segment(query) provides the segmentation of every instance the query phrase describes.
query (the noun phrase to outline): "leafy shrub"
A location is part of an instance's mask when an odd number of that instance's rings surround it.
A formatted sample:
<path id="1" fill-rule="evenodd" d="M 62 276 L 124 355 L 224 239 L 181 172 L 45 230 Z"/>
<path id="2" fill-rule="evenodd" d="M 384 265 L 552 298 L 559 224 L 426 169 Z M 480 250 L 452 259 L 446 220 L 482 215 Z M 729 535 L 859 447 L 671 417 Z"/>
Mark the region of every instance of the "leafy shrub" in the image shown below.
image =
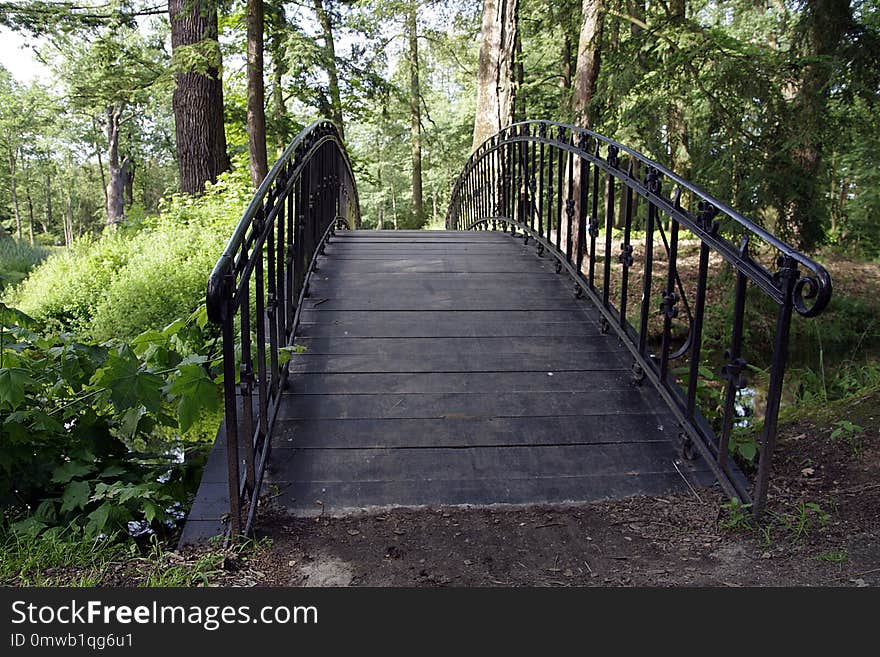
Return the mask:
<path id="1" fill-rule="evenodd" d="M 175 458 L 172 444 L 156 440 L 158 427 L 172 427 L 182 434 L 189 430 L 203 412 L 219 408 L 220 392 L 215 377 L 220 366 L 209 352 L 215 343 L 203 309 L 186 320 L 176 321 L 161 331 L 150 330 L 129 343 L 117 339 L 100 344 L 77 341 L 69 334 L 53 335 L 36 332 L 37 323 L 18 311 L 0 304 L 0 503 L 15 531 L 36 534 L 52 526 L 67 527 L 91 536 L 125 529 L 130 520 L 158 526 L 176 502 L 182 501 L 191 490 L 192 460 Z"/>
<path id="2" fill-rule="evenodd" d="M 15 284 L 24 279 L 30 271 L 49 255 L 49 250 L 39 245 L 32 246 L 26 242 L 13 239 L 0 239 L 0 290 L 9 285 Z"/>
<path id="3" fill-rule="evenodd" d="M 55 330 L 72 330 L 97 341 L 113 338 L 130 339 L 145 329 L 163 326 L 176 317 L 191 313 L 203 300 L 207 278 L 251 195 L 250 183 L 244 171 L 225 174 L 200 197 L 174 196 L 162 202 L 160 216 L 146 219 L 136 225 L 94 238 L 83 238 L 70 248 L 51 257 L 10 295 L 9 302 Z"/>

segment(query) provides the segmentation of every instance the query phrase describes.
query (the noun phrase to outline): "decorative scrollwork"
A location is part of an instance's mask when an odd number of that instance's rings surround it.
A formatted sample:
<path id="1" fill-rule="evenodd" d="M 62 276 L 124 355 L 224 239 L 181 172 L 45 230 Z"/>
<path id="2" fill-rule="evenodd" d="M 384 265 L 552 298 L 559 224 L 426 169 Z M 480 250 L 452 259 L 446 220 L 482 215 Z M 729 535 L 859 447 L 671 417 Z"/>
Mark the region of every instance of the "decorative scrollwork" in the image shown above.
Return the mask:
<path id="1" fill-rule="evenodd" d="M 701 200 L 698 204 L 698 212 L 696 218 L 697 222 L 703 230 L 713 235 L 717 234 L 719 227 L 719 223 L 713 219 L 718 214 L 718 209 L 711 203 L 705 200 Z"/>
<path id="2" fill-rule="evenodd" d="M 619 164 L 619 148 L 611 143 L 608 147 L 608 152 L 607 161 L 612 168 L 618 168 Z"/>
<path id="3" fill-rule="evenodd" d="M 645 185 L 649 192 L 655 194 L 659 194 L 661 186 L 660 181 L 660 175 L 656 168 L 652 167 L 648 167 L 646 172 Z"/>
<path id="4" fill-rule="evenodd" d="M 596 217 L 592 217 L 588 222 L 587 231 L 588 235 L 594 238 L 598 238 L 600 231 L 600 223 Z"/>
<path id="5" fill-rule="evenodd" d="M 543 122 L 539 124 L 538 129 L 538 136 L 543 139 L 547 137 L 547 124 Z"/>
<path id="6" fill-rule="evenodd" d="M 565 211 L 569 222 L 571 222 L 574 215 L 575 207 L 575 200 L 569 197 L 566 201 L 566 206 Z"/>
<path id="7" fill-rule="evenodd" d="M 677 293 L 673 291 L 668 291 L 663 293 L 660 305 L 660 311 L 663 316 L 669 319 L 672 319 L 678 316 L 678 311 L 677 304 L 679 300 L 679 297 Z"/>
<path id="8" fill-rule="evenodd" d="M 747 361 L 741 357 L 731 358 L 730 352 L 726 351 L 724 356 L 729 362 L 722 367 L 721 372 L 722 379 L 729 382 L 737 389 L 743 389 L 748 385 L 748 381 L 745 372 L 748 366 Z"/>
<path id="9" fill-rule="evenodd" d="M 632 245 L 627 243 L 621 244 L 621 252 L 618 259 L 621 264 L 626 268 L 631 267 L 634 261 L 632 256 L 634 249 Z"/>

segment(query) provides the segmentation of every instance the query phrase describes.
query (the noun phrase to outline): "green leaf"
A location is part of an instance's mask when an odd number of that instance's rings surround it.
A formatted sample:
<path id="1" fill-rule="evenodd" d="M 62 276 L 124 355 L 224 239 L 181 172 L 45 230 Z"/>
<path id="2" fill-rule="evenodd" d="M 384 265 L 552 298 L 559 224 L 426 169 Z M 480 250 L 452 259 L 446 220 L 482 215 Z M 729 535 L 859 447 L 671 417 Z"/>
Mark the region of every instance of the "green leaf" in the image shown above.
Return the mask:
<path id="1" fill-rule="evenodd" d="M 32 318 L 24 313 L 1 302 L 0 303 L 0 324 L 6 326 L 10 326 L 14 325 L 26 328 L 34 328 L 37 322 Z"/>
<path id="2" fill-rule="evenodd" d="M 164 383 L 162 377 L 141 368 L 141 364 L 131 349 L 125 345 L 110 354 L 105 364 L 92 379 L 92 384 L 110 389 L 111 402 L 118 413 L 143 405 L 149 412 L 158 412 L 161 408 L 161 389 Z"/>
<path id="3" fill-rule="evenodd" d="M 23 520 L 17 522 L 12 525 L 12 528 L 15 533 L 35 537 L 48 525 L 33 516 L 31 516 Z"/>
<path id="4" fill-rule="evenodd" d="M 145 518 L 147 522 L 152 523 L 157 516 L 161 514 L 161 509 L 154 503 L 150 501 L 145 501 L 143 506 L 143 510 Z"/>
<path id="5" fill-rule="evenodd" d="M 92 512 L 88 514 L 89 521 L 85 527 L 86 534 L 90 536 L 95 536 L 102 532 L 106 525 L 110 514 L 111 506 L 109 503 L 104 503 Z"/>
<path id="6" fill-rule="evenodd" d="M 203 410 L 215 410 L 219 405 L 218 387 L 201 366 L 195 364 L 181 365 L 178 369 L 178 375 L 167 388 L 168 393 L 179 397 L 178 408 L 178 418 L 180 430 L 185 433 L 193 424 Z"/>
<path id="7" fill-rule="evenodd" d="M 162 333 L 153 329 L 150 329 L 136 336 L 131 342 L 132 349 L 139 357 L 143 357 L 146 351 L 151 347 L 167 347 L 168 341 L 168 337 Z"/>
<path id="8" fill-rule="evenodd" d="M 69 461 L 56 468 L 53 472 L 52 482 L 57 483 L 66 483 L 77 477 L 81 477 L 96 470 L 95 466 L 90 464 L 77 461 Z"/>
<path id="9" fill-rule="evenodd" d="M 61 514 L 77 509 L 84 509 L 89 500 L 91 490 L 89 482 L 78 480 L 68 483 L 62 496 L 62 506 L 60 510 Z"/>
<path id="10" fill-rule="evenodd" d="M 14 411 L 25 399 L 25 386 L 36 383 L 27 370 L 16 367 L 0 368 L 0 403 L 7 402 Z"/>
<path id="11" fill-rule="evenodd" d="M 120 416 L 119 423 L 119 428 L 125 438 L 130 439 L 136 434 L 139 423 L 146 413 L 146 408 L 142 405 L 133 408 L 129 408 Z"/>

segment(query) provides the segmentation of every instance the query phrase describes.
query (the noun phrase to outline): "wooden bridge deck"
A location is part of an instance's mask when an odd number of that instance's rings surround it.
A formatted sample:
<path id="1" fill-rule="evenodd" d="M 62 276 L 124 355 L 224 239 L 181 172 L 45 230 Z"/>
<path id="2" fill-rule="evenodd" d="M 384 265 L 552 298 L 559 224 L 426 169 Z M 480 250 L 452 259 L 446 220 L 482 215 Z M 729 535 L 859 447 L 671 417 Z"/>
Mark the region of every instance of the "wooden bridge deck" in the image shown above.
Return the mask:
<path id="1" fill-rule="evenodd" d="M 554 272 L 554 260 L 501 232 L 347 231 L 332 238 L 313 278 L 296 343 L 307 348 L 291 360 L 290 387 L 279 413 L 267 475 L 268 485 L 277 491 L 275 501 L 297 514 L 344 513 L 369 507 L 565 503 L 686 489 L 685 477 L 695 484 L 713 480 L 701 462 L 677 462 L 678 427 L 653 387 L 633 385 L 630 355 L 612 334 L 601 335 L 597 312 L 586 299 L 575 299 L 569 279 Z M 185 532 L 184 543 L 216 533 L 227 506 L 224 451 L 219 440 L 211 455 Z"/>

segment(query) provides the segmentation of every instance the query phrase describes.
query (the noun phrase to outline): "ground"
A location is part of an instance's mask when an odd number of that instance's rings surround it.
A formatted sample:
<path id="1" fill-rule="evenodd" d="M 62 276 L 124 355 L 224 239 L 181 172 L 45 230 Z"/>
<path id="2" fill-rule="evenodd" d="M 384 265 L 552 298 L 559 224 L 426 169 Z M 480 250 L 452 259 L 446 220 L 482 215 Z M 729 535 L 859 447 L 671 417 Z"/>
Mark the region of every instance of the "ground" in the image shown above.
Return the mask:
<path id="1" fill-rule="evenodd" d="M 236 585 L 323 586 L 782 586 L 797 585 L 866 586 L 880 583 L 880 391 L 851 400 L 844 408 L 830 408 L 813 419 L 789 423 L 781 432 L 769 513 L 761 523 L 756 523 L 712 489 L 661 497 L 641 497 L 561 508 L 393 510 L 347 518 L 292 518 L 276 510 L 264 514 L 258 532 L 266 539 L 254 550 L 231 561 L 217 582 Z M 857 429 L 832 434 L 843 416 Z"/>

